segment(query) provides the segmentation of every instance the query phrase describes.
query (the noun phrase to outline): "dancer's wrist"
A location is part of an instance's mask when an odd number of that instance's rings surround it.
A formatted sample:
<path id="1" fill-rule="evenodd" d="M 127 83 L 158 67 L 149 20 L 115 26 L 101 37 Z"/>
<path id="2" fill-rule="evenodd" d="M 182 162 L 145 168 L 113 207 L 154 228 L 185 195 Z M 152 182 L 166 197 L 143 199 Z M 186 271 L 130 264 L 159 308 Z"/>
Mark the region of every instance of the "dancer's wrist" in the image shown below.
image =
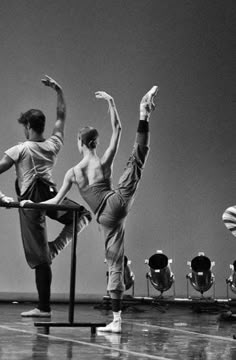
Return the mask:
<path id="1" fill-rule="evenodd" d="M 108 100 L 109 106 L 110 106 L 114 108 L 115 108 L 115 103 L 113 98 L 112 97 Z"/>

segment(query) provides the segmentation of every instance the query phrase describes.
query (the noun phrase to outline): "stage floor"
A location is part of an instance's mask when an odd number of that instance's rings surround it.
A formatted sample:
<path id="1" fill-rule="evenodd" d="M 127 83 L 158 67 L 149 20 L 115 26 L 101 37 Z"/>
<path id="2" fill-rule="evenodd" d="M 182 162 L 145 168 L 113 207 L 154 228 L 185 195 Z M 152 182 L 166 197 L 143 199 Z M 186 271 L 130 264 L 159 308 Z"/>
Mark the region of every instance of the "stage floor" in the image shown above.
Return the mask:
<path id="1" fill-rule="evenodd" d="M 34 326 L 35 319 L 27 318 L 21 318 L 20 313 L 32 308 L 35 304 L 16 304 L 0 303 L 0 360 L 25 360 L 32 359 L 36 360 L 95 359 L 129 359 L 136 360 L 140 359 L 179 360 L 191 359 L 198 360 L 236 360 L 236 340 L 232 339 L 236 331 L 236 322 L 223 322 L 217 320 L 219 314 L 212 312 L 195 313 L 190 307 L 173 305 L 161 308 L 157 305 L 151 305 L 129 306 L 123 313 L 123 334 L 91 334 L 90 328 L 70 328 L 56 327 L 50 328 L 50 332 L 46 335 L 43 328 Z M 104 310 L 91 304 L 76 304 L 74 322 L 109 322 L 112 317 L 111 311 Z M 60 322 L 68 321 L 68 306 L 63 304 L 53 304 L 53 315 L 51 321 Z"/>

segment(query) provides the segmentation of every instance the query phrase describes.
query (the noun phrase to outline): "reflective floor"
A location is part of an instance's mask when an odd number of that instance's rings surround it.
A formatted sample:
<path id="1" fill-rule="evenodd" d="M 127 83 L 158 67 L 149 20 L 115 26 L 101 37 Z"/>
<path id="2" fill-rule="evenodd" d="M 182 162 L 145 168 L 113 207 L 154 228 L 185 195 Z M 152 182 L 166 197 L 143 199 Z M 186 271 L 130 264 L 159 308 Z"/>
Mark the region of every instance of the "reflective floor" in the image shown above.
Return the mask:
<path id="1" fill-rule="evenodd" d="M 236 360 L 236 340 L 232 339 L 236 331 L 236 322 L 218 321 L 218 312 L 196 312 L 190 307 L 172 305 L 164 308 L 157 305 L 150 305 L 130 306 L 123 313 L 123 331 L 121 335 L 113 334 L 92 334 L 90 328 L 86 327 L 79 328 L 59 327 L 51 327 L 48 335 L 43 327 L 35 327 L 33 319 L 20 317 L 21 312 L 32 308 L 32 304 L 4 304 L 0 305 L 0 360 L 20 360 L 35 359 L 39 360 L 64 359 L 99 359 L 160 359 L 183 360 L 187 359 L 202 360 L 230 360 Z M 76 304 L 74 322 L 109 322 L 112 316 L 111 312 L 91 304 Z M 68 322 L 68 305 L 57 304 L 53 306 L 52 322 Z"/>

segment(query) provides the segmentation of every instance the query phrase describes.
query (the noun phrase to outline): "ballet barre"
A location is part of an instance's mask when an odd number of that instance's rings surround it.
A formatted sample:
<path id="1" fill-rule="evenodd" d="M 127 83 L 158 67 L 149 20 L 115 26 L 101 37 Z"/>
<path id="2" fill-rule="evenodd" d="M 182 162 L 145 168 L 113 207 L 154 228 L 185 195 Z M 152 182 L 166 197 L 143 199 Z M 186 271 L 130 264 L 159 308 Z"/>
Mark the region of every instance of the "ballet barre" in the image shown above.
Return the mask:
<path id="1" fill-rule="evenodd" d="M 52 204 L 32 203 L 26 203 L 23 208 L 26 209 L 51 210 L 63 211 L 67 211 L 69 210 L 73 211 L 73 233 L 71 247 L 71 256 L 70 279 L 69 307 L 68 310 L 68 322 L 49 322 L 51 321 L 43 322 L 36 322 L 33 324 L 37 327 L 43 327 L 46 333 L 49 333 L 49 327 L 90 327 L 91 331 L 91 335 L 96 333 L 96 327 L 102 327 L 107 325 L 101 321 L 101 323 L 87 322 L 74 322 L 74 316 L 75 294 L 76 270 L 76 259 L 77 237 L 77 227 L 78 217 L 83 207 L 74 205 L 56 205 Z M 0 207 L 9 208 L 17 208 L 22 209 L 19 202 L 13 202 L 7 203 L 0 201 Z"/>

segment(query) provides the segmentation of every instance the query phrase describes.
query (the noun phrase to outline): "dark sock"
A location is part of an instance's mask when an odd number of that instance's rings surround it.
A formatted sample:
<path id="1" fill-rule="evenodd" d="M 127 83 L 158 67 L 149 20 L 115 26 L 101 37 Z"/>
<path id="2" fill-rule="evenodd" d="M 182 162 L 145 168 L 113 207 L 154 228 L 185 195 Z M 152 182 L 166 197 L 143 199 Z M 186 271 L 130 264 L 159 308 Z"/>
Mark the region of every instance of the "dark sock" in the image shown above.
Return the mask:
<path id="1" fill-rule="evenodd" d="M 39 310 L 47 312 L 50 312 L 50 296 L 51 286 L 52 276 L 51 267 L 49 264 L 45 263 L 45 264 L 38 265 L 35 269 L 35 273 L 36 285 L 38 292 L 39 301 L 38 308 Z"/>
<path id="2" fill-rule="evenodd" d="M 111 304 L 113 313 L 114 312 L 119 312 L 121 309 L 121 299 L 111 299 Z"/>
<path id="3" fill-rule="evenodd" d="M 149 132 L 149 122 L 145 120 L 140 120 L 138 126 L 137 132 L 141 133 L 148 132 Z"/>

